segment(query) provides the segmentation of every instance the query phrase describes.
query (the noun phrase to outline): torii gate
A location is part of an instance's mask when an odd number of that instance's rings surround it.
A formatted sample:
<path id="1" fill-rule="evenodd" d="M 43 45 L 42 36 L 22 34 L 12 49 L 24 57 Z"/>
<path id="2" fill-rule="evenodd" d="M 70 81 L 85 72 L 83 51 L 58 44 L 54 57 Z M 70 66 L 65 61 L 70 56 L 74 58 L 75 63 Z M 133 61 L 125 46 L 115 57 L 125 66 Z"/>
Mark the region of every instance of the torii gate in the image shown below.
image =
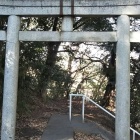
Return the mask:
<path id="1" fill-rule="evenodd" d="M 130 32 L 130 21 L 129 16 L 140 16 L 140 0 L 133 0 L 129 1 L 123 0 L 0 0 L 0 15 L 8 15 L 8 27 L 7 31 L 0 31 L 0 40 L 6 41 L 6 54 L 5 63 L 4 86 L 3 108 L 2 115 L 2 119 L 1 140 L 14 140 L 15 138 L 16 111 L 17 97 L 18 70 L 19 52 L 19 41 L 67 41 L 104 42 L 117 42 L 116 69 L 116 88 L 117 94 L 116 109 L 117 107 L 116 116 L 116 122 L 115 127 L 116 131 L 115 136 L 115 140 L 130 140 L 130 42 L 140 42 L 140 32 Z M 77 17 L 87 16 L 118 16 L 117 27 L 117 32 L 73 32 L 73 17 Z M 20 31 L 20 16 L 63 16 L 62 31 L 60 32 L 34 31 Z"/>

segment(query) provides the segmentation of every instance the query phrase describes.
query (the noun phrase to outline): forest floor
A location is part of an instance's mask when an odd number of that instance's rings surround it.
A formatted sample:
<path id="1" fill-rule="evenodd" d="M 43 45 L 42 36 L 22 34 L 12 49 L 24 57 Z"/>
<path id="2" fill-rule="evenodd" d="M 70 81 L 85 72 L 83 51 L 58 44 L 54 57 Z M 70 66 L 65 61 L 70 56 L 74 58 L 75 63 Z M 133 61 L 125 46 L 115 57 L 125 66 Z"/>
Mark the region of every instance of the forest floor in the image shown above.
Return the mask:
<path id="1" fill-rule="evenodd" d="M 61 114 L 68 114 L 68 100 L 66 99 L 48 100 L 46 104 L 45 104 L 38 98 L 34 98 L 34 99 L 30 108 L 30 112 L 22 114 L 17 116 L 16 138 L 16 140 L 40 140 L 44 130 L 47 126 L 47 124 L 50 118 L 54 113 Z M 91 104 L 87 103 L 86 102 L 85 113 L 85 118 L 89 121 L 93 121 L 97 123 L 108 130 L 109 131 L 114 132 L 114 119 L 109 116 L 105 113 L 96 107 Z M 75 140 L 105 140 L 99 136 L 93 135 L 87 135 L 83 133 L 79 132 L 75 132 L 74 139 Z M 75 99 L 73 102 L 73 106 L 72 111 L 74 114 L 81 114 L 81 102 L 79 99 Z"/>

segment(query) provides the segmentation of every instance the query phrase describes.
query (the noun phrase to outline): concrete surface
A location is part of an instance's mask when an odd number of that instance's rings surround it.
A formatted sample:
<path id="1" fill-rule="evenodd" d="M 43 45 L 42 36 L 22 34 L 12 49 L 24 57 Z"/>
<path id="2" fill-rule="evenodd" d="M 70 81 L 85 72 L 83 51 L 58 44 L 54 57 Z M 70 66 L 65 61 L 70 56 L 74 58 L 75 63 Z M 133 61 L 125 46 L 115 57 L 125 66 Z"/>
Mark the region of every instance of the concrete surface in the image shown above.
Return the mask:
<path id="1" fill-rule="evenodd" d="M 122 15 L 118 17 L 117 24 L 117 34 L 118 40 L 116 48 L 116 115 L 115 124 L 116 135 L 115 139 L 118 140 L 130 140 L 130 20 L 129 16 L 125 15 Z"/>
<path id="2" fill-rule="evenodd" d="M 7 38 L 6 45 L 6 53 L 5 64 L 4 79 L 3 104 L 2 115 L 2 119 L 1 136 L 1 140 L 15 140 L 15 133 L 16 117 L 17 99 L 18 80 L 19 62 L 19 39 L 20 21 L 20 17 L 12 15 L 8 18 Z"/>
<path id="3" fill-rule="evenodd" d="M 73 137 L 74 131 L 81 131 L 87 134 L 98 134 L 103 135 L 101 136 L 107 140 L 115 140 L 114 135 L 107 131 L 105 129 L 98 125 L 93 122 L 88 122 L 82 123 L 82 117 L 80 116 L 76 116 L 72 117 L 72 121 L 70 122 L 68 118 L 68 115 L 66 115 L 54 114 L 50 119 L 46 129 L 45 130 L 42 136 L 41 140 L 73 140 Z"/>
<path id="4" fill-rule="evenodd" d="M 66 15 L 82 16 L 88 16 L 103 15 L 107 16 L 114 15 L 118 16 L 119 15 L 140 15 L 140 1 L 138 0 L 128 0 L 130 1 L 122 0 L 116 0 L 118 1 L 112 0 L 102 0 L 63 0 L 62 2 L 59 0 L 26 0 L 26 3 L 25 0 L 1 0 L 0 3 L 0 11 L 1 15 L 15 15 L 30 16 L 34 15 L 39 16 L 51 16 L 56 15 L 54 16 Z"/>

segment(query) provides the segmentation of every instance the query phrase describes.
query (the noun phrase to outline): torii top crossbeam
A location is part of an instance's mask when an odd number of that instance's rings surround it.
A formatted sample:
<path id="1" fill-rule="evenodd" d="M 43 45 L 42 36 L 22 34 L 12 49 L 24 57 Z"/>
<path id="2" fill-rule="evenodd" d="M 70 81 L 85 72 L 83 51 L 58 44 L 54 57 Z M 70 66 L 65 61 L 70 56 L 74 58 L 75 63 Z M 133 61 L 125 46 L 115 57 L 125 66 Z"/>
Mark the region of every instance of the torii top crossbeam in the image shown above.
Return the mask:
<path id="1" fill-rule="evenodd" d="M 122 14 L 126 15 L 135 16 L 140 15 L 140 0 L 1 0 L 0 3 L 0 11 L 1 15 L 10 15 L 33 16 L 53 16 L 51 15 L 60 16 L 65 15 L 84 16 L 101 15 L 105 16 L 112 15 L 122 15 Z"/>

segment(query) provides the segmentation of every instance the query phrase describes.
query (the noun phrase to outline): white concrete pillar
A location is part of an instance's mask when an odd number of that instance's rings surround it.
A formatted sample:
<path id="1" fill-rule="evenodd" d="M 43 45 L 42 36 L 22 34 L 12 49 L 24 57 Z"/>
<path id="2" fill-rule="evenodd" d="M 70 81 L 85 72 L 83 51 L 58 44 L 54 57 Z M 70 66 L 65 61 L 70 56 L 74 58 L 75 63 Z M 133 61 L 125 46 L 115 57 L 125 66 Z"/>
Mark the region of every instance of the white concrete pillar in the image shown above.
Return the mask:
<path id="1" fill-rule="evenodd" d="M 62 26 L 62 31 L 73 31 L 73 17 L 69 16 L 65 16 L 63 17 Z"/>
<path id="2" fill-rule="evenodd" d="M 15 133 L 16 117 L 17 99 L 18 78 L 19 52 L 19 36 L 20 22 L 20 18 L 16 16 L 12 15 L 8 17 L 7 41 L 6 44 L 6 53 L 5 64 L 4 83 L 3 107 L 2 114 L 2 121 L 1 136 L 1 140 L 15 140 Z"/>
<path id="3" fill-rule="evenodd" d="M 115 130 L 116 128 L 115 136 L 115 140 L 130 140 L 130 20 L 128 16 L 126 15 L 122 15 L 118 17 L 117 26 L 117 40 L 118 38 L 117 46 L 116 65 L 116 98 L 116 119 Z"/>

